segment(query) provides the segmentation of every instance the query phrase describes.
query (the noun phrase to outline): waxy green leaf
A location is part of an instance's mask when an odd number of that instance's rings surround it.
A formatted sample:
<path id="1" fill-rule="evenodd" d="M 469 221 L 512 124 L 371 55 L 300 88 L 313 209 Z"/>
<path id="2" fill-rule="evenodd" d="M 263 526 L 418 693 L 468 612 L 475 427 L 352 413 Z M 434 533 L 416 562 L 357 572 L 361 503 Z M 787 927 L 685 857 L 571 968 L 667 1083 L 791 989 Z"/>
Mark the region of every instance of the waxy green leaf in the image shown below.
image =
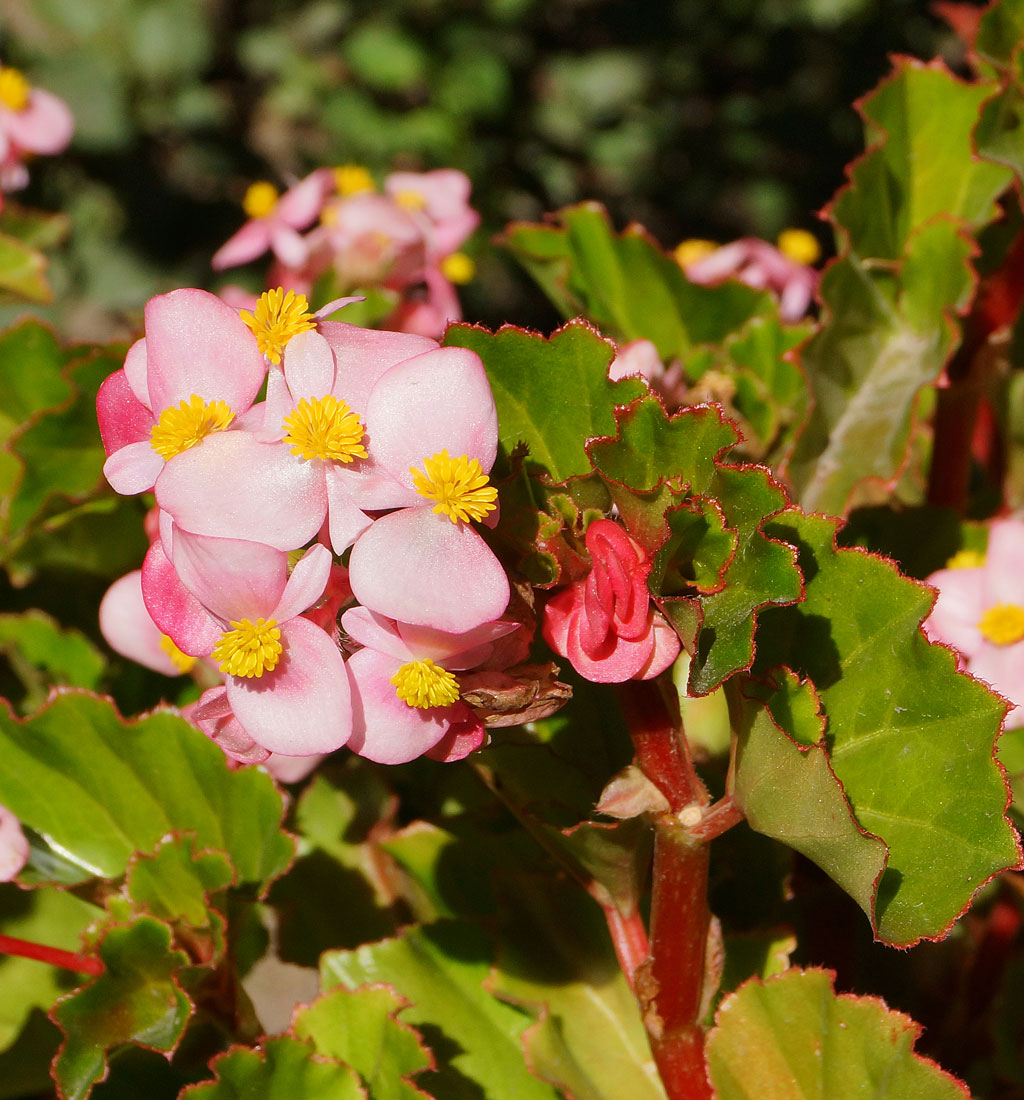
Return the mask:
<path id="1" fill-rule="evenodd" d="M 99 651 L 79 630 L 62 629 L 54 619 L 37 609 L 18 614 L 0 614 L 0 654 L 4 655 L 25 687 L 25 697 L 18 702 L 22 711 L 33 710 L 42 705 L 53 686 L 63 685 L 96 689 L 107 662 Z"/>
<path id="2" fill-rule="evenodd" d="M 99 946 L 99 955 L 106 967 L 103 973 L 83 988 L 59 1001 L 51 1014 L 66 1036 L 52 1068 L 62 1100 L 79 1100 L 87 1095 L 94 1084 L 106 1076 L 108 1051 L 131 1041 L 163 1051 L 172 1051 L 180 1040 L 191 1012 L 191 1004 L 174 979 L 174 971 L 188 961 L 182 952 L 172 949 L 170 928 L 153 918 L 144 917 L 129 926 L 110 926 Z"/>
<path id="3" fill-rule="evenodd" d="M 138 855 L 131 861 L 126 876 L 127 890 L 133 901 L 155 917 L 170 922 L 181 922 L 195 929 L 206 929 L 219 922 L 210 911 L 209 894 L 223 890 L 234 882 L 234 870 L 221 852 L 197 851 L 193 837 L 167 839 L 160 844 L 152 855 Z"/>
<path id="4" fill-rule="evenodd" d="M 768 531 L 799 547 L 799 565 L 807 581 L 805 600 L 798 605 L 761 612 L 755 675 L 781 664 L 812 681 L 825 711 L 830 764 L 861 826 L 885 842 L 891 855 L 874 904 L 877 937 L 900 946 L 943 935 L 969 903 L 976 890 L 998 871 L 1021 863 L 1017 836 L 1005 817 L 1007 785 L 994 757 L 994 745 L 1005 706 L 978 681 L 956 671 L 955 655 L 948 649 L 928 642 L 919 628 L 934 598 L 928 588 L 901 575 L 890 562 L 857 550 L 835 549 L 836 520 L 803 515 L 793 510 L 770 522 Z"/>
<path id="5" fill-rule="evenodd" d="M 192 832 L 199 846 L 227 853 L 241 882 L 261 887 L 283 870 L 292 856 L 292 842 L 279 828 L 284 804 L 270 777 L 255 769 L 230 771 L 221 750 L 191 725 L 172 713 L 159 713 L 125 724 L 108 701 L 84 693 L 70 692 L 54 697 L 47 706 L 23 723 L 0 711 L 0 750 L 6 765 L 0 772 L 0 800 L 60 858 L 63 882 L 79 882 L 94 876 L 116 878 L 123 874 L 134 852 L 151 853 L 165 834 Z M 36 854 L 22 878 L 28 881 L 46 880 L 50 872 Z"/>
<path id="6" fill-rule="evenodd" d="M 723 1001 L 707 1043 L 708 1072 L 718 1100 L 843 1100 L 864 1095 L 883 1100 L 970 1100 L 967 1088 L 913 1049 L 922 1029 L 904 1014 L 890 1010 L 878 999 L 835 994 L 830 973 L 822 970 L 790 970 L 766 981 L 751 980 Z"/>

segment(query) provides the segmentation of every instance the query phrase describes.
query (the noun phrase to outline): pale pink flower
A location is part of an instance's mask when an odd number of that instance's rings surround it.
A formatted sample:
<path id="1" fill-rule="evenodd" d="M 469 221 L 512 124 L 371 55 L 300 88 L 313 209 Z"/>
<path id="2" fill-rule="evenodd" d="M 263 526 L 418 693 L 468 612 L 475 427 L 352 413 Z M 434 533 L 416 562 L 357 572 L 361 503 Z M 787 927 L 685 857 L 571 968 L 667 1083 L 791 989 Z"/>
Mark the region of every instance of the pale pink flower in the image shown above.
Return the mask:
<path id="1" fill-rule="evenodd" d="M 647 585 L 650 564 L 638 545 L 612 520 L 599 519 L 590 524 L 584 537 L 593 565 L 585 578 L 557 592 L 545 605 L 542 623 L 542 635 L 554 651 L 569 660 L 578 673 L 595 683 L 617 683 L 632 679 L 651 679 L 673 663 L 680 651 L 680 640 L 663 616 L 652 606 Z"/>
<path id="2" fill-rule="evenodd" d="M 341 626 L 352 640 L 364 646 L 347 660 L 353 687 L 353 734 L 347 746 L 358 754 L 381 763 L 398 764 L 425 754 L 444 760 L 458 759 L 482 745 L 485 734 L 482 724 L 460 699 L 458 681 L 451 670 L 470 669 L 489 658 L 495 640 L 517 629 L 518 623 L 491 621 L 459 635 L 396 621 L 361 606 L 344 612 Z"/>
<path id="3" fill-rule="evenodd" d="M 314 223 L 319 216 L 333 184 L 331 172 L 319 168 L 279 196 L 272 184 L 262 181 L 251 185 L 242 204 L 250 218 L 212 257 L 211 264 L 216 271 L 246 263 L 259 257 L 269 249 L 284 265 L 300 267 L 307 259 L 309 246 L 300 233 Z"/>
<path id="4" fill-rule="evenodd" d="M 102 598 L 99 609 L 99 627 L 108 645 L 119 654 L 165 676 L 179 676 L 190 670 L 196 658 L 183 653 L 168 636 L 161 631 L 154 622 L 146 606 L 143 595 L 141 570 L 135 570 L 115 581 Z"/>
<path id="5" fill-rule="evenodd" d="M 384 181 L 384 192 L 400 206 L 423 221 L 428 263 L 435 262 L 457 250 L 479 225 L 480 215 L 469 204 L 471 184 L 467 176 L 456 169 L 440 169 L 424 173 L 399 172 L 391 173 Z"/>
<path id="6" fill-rule="evenodd" d="M 930 575 L 926 582 L 937 589 L 936 603 L 922 627 L 930 639 L 948 644 L 958 651 L 963 666 L 1014 705 L 1005 720 L 1008 727 L 1024 726 L 1024 522 L 1016 519 L 994 520 L 990 526 L 987 550 L 983 560 L 969 552 L 952 559 L 950 566 Z"/>
<path id="7" fill-rule="evenodd" d="M 18 818 L 4 807 L 0 805 L 0 882 L 7 882 L 13 880 L 28 861 L 30 850 L 28 841 L 23 832 Z"/>
<path id="8" fill-rule="evenodd" d="M 30 86 L 18 70 L 5 66 L 0 68 L 0 189 L 7 191 L 19 189 L 27 185 L 28 173 L 23 162 L 27 155 L 54 155 L 64 150 L 70 141 L 74 126 L 72 115 L 64 102 L 50 92 Z"/>

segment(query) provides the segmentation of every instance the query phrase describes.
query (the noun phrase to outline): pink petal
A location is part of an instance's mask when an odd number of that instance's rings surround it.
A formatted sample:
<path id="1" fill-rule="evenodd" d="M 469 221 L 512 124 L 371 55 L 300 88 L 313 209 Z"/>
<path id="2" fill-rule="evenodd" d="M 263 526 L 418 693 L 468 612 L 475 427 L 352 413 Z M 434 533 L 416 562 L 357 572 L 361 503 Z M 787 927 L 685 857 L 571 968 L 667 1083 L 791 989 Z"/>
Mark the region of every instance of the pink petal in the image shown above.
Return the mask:
<path id="1" fill-rule="evenodd" d="M 326 588 L 332 568 L 332 555 L 325 545 L 314 544 L 295 565 L 279 602 L 270 616 L 280 623 L 299 615 L 319 600 Z"/>
<path id="2" fill-rule="evenodd" d="M 968 667 L 971 674 L 987 683 L 998 693 L 1015 705 L 1010 725 L 1018 725 L 1021 714 L 1018 708 L 1024 707 L 1024 644 L 1020 643 L 1000 647 L 986 642 L 980 651 L 970 659 Z"/>
<path id="3" fill-rule="evenodd" d="M 318 331 L 328 340 L 335 354 L 336 367 L 335 396 L 346 401 L 352 409 L 361 416 L 365 414 L 370 392 L 380 377 L 394 365 L 438 347 L 436 340 L 410 334 L 370 330 L 342 322 L 325 321 L 318 324 Z"/>
<path id="4" fill-rule="evenodd" d="M 273 752 L 289 756 L 306 756 L 333 751 L 348 742 L 352 729 L 352 712 L 348 674 L 340 652 L 326 633 L 300 616 L 280 625 L 284 650 L 276 669 L 259 678 L 245 679 L 229 677 L 226 683 L 227 695 L 234 713 L 248 734 L 259 744 Z"/>
<path id="5" fill-rule="evenodd" d="M 126 355 L 123 367 L 128 383 L 138 400 L 150 410 L 152 406 L 148 390 L 148 364 L 145 337 L 133 342 Z"/>
<path id="6" fill-rule="evenodd" d="M 169 636 L 183 653 L 198 657 L 210 654 L 223 632 L 223 628 L 182 583 L 169 559 L 165 555 L 161 542 L 154 542 L 147 553 L 142 569 L 142 591 L 147 610 L 159 630 Z"/>
<path id="7" fill-rule="evenodd" d="M 317 464 L 294 457 L 283 444 L 262 444 L 241 430 L 214 433 L 197 446 L 178 455 L 168 462 L 156 486 L 159 505 L 171 514 L 178 526 L 195 533 L 265 543 L 285 551 L 303 546 L 318 534 L 326 514 L 327 498 L 323 472 Z"/>
<path id="8" fill-rule="evenodd" d="M 358 754 L 379 763 L 392 764 L 403 763 L 423 755 L 446 735 L 453 721 L 461 721 L 468 710 L 464 704 L 456 703 L 449 707 L 424 709 L 410 706 L 398 698 L 390 679 L 404 663 L 390 656 L 371 649 L 362 649 L 350 658 L 348 664 L 353 686 L 353 731 L 347 747 Z"/>
<path id="9" fill-rule="evenodd" d="M 0 806 L 0 881 L 5 882 L 13 880 L 28 861 L 30 849 L 28 841 L 23 832 L 18 818 L 5 807 Z"/>
<path id="10" fill-rule="evenodd" d="M 492 467 L 497 451 L 497 418 L 493 398 L 483 364 L 473 351 L 455 347 L 437 349 L 396 365 L 380 378 L 371 393 L 366 415 L 369 449 L 376 462 L 387 469 L 397 481 L 412 487 L 411 467 L 421 468 L 424 459 L 445 450 L 454 458 L 463 455 L 477 459 L 486 473 Z"/>
<path id="11" fill-rule="evenodd" d="M 98 423 L 104 448 L 108 456 L 128 444 L 145 441 L 149 442 L 151 429 L 155 422 L 150 410 L 138 400 L 129 383 L 124 369 L 112 373 L 100 386 L 96 401 Z"/>
<path id="12" fill-rule="evenodd" d="M 658 611 L 653 612 L 652 630 L 654 641 L 654 649 L 647 663 L 636 675 L 636 679 L 652 679 L 671 666 L 679 656 L 681 645 L 679 637 L 667 620 Z"/>
<path id="13" fill-rule="evenodd" d="M 291 227 L 280 222 L 275 222 L 270 228 L 270 247 L 277 259 L 283 264 L 289 267 L 301 267 L 308 258 L 308 246 L 304 238 Z"/>
<path id="14" fill-rule="evenodd" d="M 409 508 L 378 518 L 353 546 L 349 564 L 351 589 L 360 603 L 384 615 L 407 623 L 425 625 L 457 635 L 501 616 L 507 606 L 510 591 L 505 571 L 481 537 L 469 525 L 451 523 L 446 517 L 434 514 L 427 508 Z"/>
<path id="15" fill-rule="evenodd" d="M 1014 604 L 1024 607 L 1024 523 L 1018 520 L 1007 519 L 993 522 L 990 527 L 984 569 L 986 607 L 998 603 Z"/>
<path id="16" fill-rule="evenodd" d="M 977 626 L 987 606 L 984 601 L 985 569 L 981 568 L 939 570 L 926 579 L 939 590 L 936 602 L 925 624 L 925 630 L 928 636 L 945 642 L 970 657 L 979 651 L 986 643 Z"/>
<path id="17" fill-rule="evenodd" d="M 653 658 L 655 649 L 655 640 L 653 628 L 644 636 L 636 640 L 632 640 L 610 637 L 606 645 L 600 651 L 588 653 L 581 647 L 579 631 L 570 625 L 568 636 L 567 656 L 575 669 L 588 680 L 598 683 L 620 683 L 638 676 Z"/>
<path id="18" fill-rule="evenodd" d="M 145 310 L 149 391 L 155 416 L 195 394 L 207 401 L 222 399 L 237 413 L 245 412 L 254 401 L 265 377 L 266 366 L 252 333 L 233 309 L 215 295 L 196 289 L 181 289 L 150 299 Z"/>
<path id="19" fill-rule="evenodd" d="M 149 440 L 129 444 L 112 453 L 104 464 L 103 471 L 108 482 L 115 491 L 123 495 L 132 495 L 152 489 L 158 478 L 165 471 L 165 461 L 153 448 Z"/>
<path id="20" fill-rule="evenodd" d="M 353 486 L 349 471 L 342 465 L 327 462 L 324 468 L 325 481 L 328 500 L 328 517 L 331 545 L 335 553 L 341 555 L 370 526 L 372 519 L 353 502 L 350 491 Z"/>
<path id="21" fill-rule="evenodd" d="M 211 258 L 211 267 L 217 271 L 247 263 L 263 255 L 269 249 L 271 232 L 266 219 L 250 219 L 218 249 Z"/>
<path id="22" fill-rule="evenodd" d="M 520 623 L 503 621 L 486 622 L 463 633 L 455 634 L 438 630 L 431 627 L 400 622 L 395 623 L 398 634 L 418 658 L 429 658 L 449 669 L 455 670 L 469 668 L 481 663 L 489 657 L 493 647 L 493 642 L 519 629 Z"/>
<path id="23" fill-rule="evenodd" d="M 53 155 L 63 151 L 70 142 L 74 128 L 73 116 L 65 103 L 55 95 L 41 88 L 32 88 L 27 106 L 22 111 L 5 113 L 4 126 L 11 140 L 20 148 L 36 154 Z"/>
<path id="24" fill-rule="evenodd" d="M 293 336 L 286 345 L 283 360 L 285 378 L 295 405 L 301 398 L 314 399 L 331 394 L 335 376 L 335 362 L 331 346 L 321 334 L 311 329 Z"/>
<path id="25" fill-rule="evenodd" d="M 203 536 L 178 528 L 174 534 L 173 563 L 180 580 L 208 611 L 226 623 L 243 619 L 272 618 L 286 588 L 287 576 L 287 554 L 264 544 L 236 539 Z"/>
<path id="26" fill-rule="evenodd" d="M 461 721 L 453 722 L 444 738 L 424 754 L 427 758 L 440 762 L 454 762 L 464 758 L 481 747 L 487 740 L 486 729 L 469 708 L 465 708 L 467 717 Z"/>
<path id="27" fill-rule="evenodd" d="M 99 626 L 106 642 L 114 651 L 156 672 L 173 677 L 181 675 L 181 671 L 160 646 L 162 633 L 152 620 L 143 600 L 141 570 L 135 570 L 114 582 L 102 598 L 99 609 Z"/>
<path id="28" fill-rule="evenodd" d="M 333 187 L 333 180 L 329 170 L 319 169 L 312 172 L 301 181 L 290 188 L 281 196 L 273 212 L 274 219 L 279 219 L 294 229 L 305 229 L 319 217 L 325 199 Z"/>
<path id="29" fill-rule="evenodd" d="M 402 663 L 417 659 L 417 654 L 402 640 L 395 621 L 364 607 L 354 607 L 345 611 L 341 619 L 341 629 L 360 645 L 387 655 Z"/>
<path id="30" fill-rule="evenodd" d="M 265 762 L 271 754 L 248 735 L 231 709 L 225 686 L 221 685 L 204 692 L 199 702 L 185 716 L 208 737 L 216 743 L 229 758 L 243 764 L 257 764 Z"/>
<path id="31" fill-rule="evenodd" d="M 296 783 L 307 777 L 325 758 L 324 754 L 296 757 L 272 753 L 261 763 L 265 770 L 280 784 L 291 784 Z"/>

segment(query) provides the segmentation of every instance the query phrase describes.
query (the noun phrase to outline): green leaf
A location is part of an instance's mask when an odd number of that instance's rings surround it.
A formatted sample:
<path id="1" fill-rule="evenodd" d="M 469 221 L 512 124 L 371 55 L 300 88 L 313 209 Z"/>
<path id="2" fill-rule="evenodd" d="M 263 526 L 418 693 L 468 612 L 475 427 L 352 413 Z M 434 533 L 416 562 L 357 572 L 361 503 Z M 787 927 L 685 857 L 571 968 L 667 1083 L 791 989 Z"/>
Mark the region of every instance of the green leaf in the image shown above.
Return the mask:
<path id="1" fill-rule="evenodd" d="M 452 1100 L 465 1100 L 482 1092 L 491 1100 L 556 1100 L 558 1093 L 531 1074 L 522 1055 L 521 1036 L 529 1021 L 520 1011 L 495 999 L 483 988 L 493 959 L 488 939 L 473 925 L 442 921 L 429 926 L 408 928 L 400 937 L 364 946 L 353 952 L 328 952 L 321 960 L 321 981 L 327 991 L 339 984 L 350 991 L 368 983 L 385 982 L 409 1002 L 403 1018 L 429 1037 L 439 1063 L 437 1074 L 425 1073 L 420 1083 L 426 1090 Z"/>
<path id="2" fill-rule="evenodd" d="M 72 387 L 63 375 L 64 357 L 52 331 L 37 321 L 25 321 L 0 334 L 0 441 L 6 441 L 16 428 L 45 410 L 53 409 L 67 400 L 72 394 Z M 4 495 L 10 490 L 4 483 L 1 487 Z"/>
<path id="3" fill-rule="evenodd" d="M 916 405 L 922 388 L 937 381 L 957 338 L 953 315 L 967 305 L 975 280 L 967 262 L 972 246 L 954 221 L 938 219 L 914 232 L 899 263 L 880 268 L 866 265 L 851 255 L 837 261 L 824 273 L 820 290 L 826 313 L 826 323 L 801 351 L 800 360 L 813 386 L 814 407 L 786 470 L 804 508 L 841 514 L 858 502 L 857 491 L 866 485 L 893 488 L 906 464 Z"/>
<path id="4" fill-rule="evenodd" d="M 43 704 L 51 688 L 60 685 L 97 689 L 107 661 L 96 647 L 80 632 L 71 628 L 64 629 L 49 615 L 35 609 L 19 614 L 0 614 L 0 654 L 4 655 L 27 690 L 20 707 L 23 711 L 35 709 Z"/>
<path id="5" fill-rule="evenodd" d="M 32 248 L 43 249 L 54 247 L 64 241 L 69 234 L 71 225 L 70 220 L 66 215 L 29 208 L 13 202 L 5 197 L 2 213 L 0 213 L 0 233 L 13 237 Z"/>
<path id="6" fill-rule="evenodd" d="M 755 315 L 775 312 L 772 297 L 732 279 L 714 287 L 699 286 L 687 280 L 676 260 L 660 248 L 639 226 L 631 226 L 619 235 L 614 232 L 606 211 L 597 203 L 586 203 L 560 211 L 557 225 L 512 224 L 506 231 L 503 242 L 539 283 L 566 319 L 581 313 L 620 343 L 641 338 L 652 340 L 663 359 L 684 358 L 689 349 L 704 343 L 719 343 Z"/>
<path id="7" fill-rule="evenodd" d="M 889 846 L 890 860 L 878 889 L 875 911 L 879 939 L 906 946 L 922 938 L 940 938 L 969 903 L 976 890 L 994 874 L 1021 861 L 1016 834 L 1003 815 L 1008 792 L 993 749 L 1005 705 L 979 682 L 957 671 L 952 651 L 928 642 L 919 628 L 932 603 L 931 590 L 902 576 L 890 562 L 858 550 L 838 550 L 833 542 L 837 520 L 803 515 L 793 510 L 771 521 L 766 530 L 799 547 L 799 566 L 806 579 L 806 599 L 798 605 L 761 612 L 755 675 L 782 664 L 812 681 L 824 707 L 831 767 L 844 789 L 859 824 Z"/>
<path id="8" fill-rule="evenodd" d="M 0 290 L 34 302 L 47 303 L 52 300 L 52 290 L 45 276 L 48 261 L 41 252 L 13 236 L 0 232 Z"/>
<path id="9" fill-rule="evenodd" d="M 290 839 L 280 831 L 283 799 L 267 775 L 255 769 L 230 770 L 220 749 L 184 720 L 170 713 L 156 713 L 131 724 L 123 722 L 109 702 L 77 691 L 59 695 L 35 715 L 22 723 L 0 712 L 0 750 L 6 765 L 0 772 L 0 801 L 62 858 L 67 882 L 81 881 L 93 876 L 115 878 L 124 873 L 133 852 L 152 852 L 162 837 L 173 832 L 194 832 L 198 846 L 228 853 L 240 882 L 262 886 L 284 869 L 293 853 Z M 34 853 L 23 881 L 46 879 L 46 868 L 31 871 L 38 858 Z"/>
<path id="10" fill-rule="evenodd" d="M 156 920 L 145 916 L 129 926 L 111 926 L 98 947 L 105 971 L 88 985 L 58 1002 L 51 1015 L 66 1035 L 53 1067 L 62 1100 L 78 1100 L 87 1096 L 92 1086 L 107 1074 L 107 1052 L 124 1043 L 134 1042 L 163 1051 L 173 1051 L 182 1035 L 192 1010 L 188 999 L 174 980 L 174 971 L 188 961 L 183 953 L 172 949 L 170 928 Z"/>
<path id="11" fill-rule="evenodd" d="M 208 895 L 233 884 L 234 872 L 224 855 L 218 852 L 197 850 L 193 837 L 167 839 L 161 842 L 152 855 L 137 855 L 129 864 L 125 885 L 132 900 L 157 918 L 170 922 L 183 922 L 195 929 L 209 928 L 215 921 L 210 911 Z"/>
<path id="12" fill-rule="evenodd" d="M 830 973 L 822 970 L 790 970 L 766 981 L 751 980 L 723 1001 L 707 1044 L 709 1075 L 718 1100 L 845 1100 L 868 1095 L 879 1100 L 969 1100 L 967 1089 L 931 1061 L 913 1052 L 922 1029 L 905 1015 L 888 1009 L 879 999 L 835 994 Z"/>
<path id="13" fill-rule="evenodd" d="M 387 987 L 376 985 L 353 990 L 339 989 L 321 996 L 313 1004 L 297 1013 L 292 1030 L 299 1038 L 312 1041 L 315 1051 L 351 1067 L 357 1071 L 372 1100 L 415 1100 L 428 1095 L 409 1080 L 411 1076 L 433 1067 L 433 1057 L 424 1047 L 417 1032 L 396 1018 L 408 1003 Z"/>
<path id="14" fill-rule="evenodd" d="M 875 890 L 885 868 L 888 853 L 882 841 L 865 833 L 854 817 L 841 786 L 830 767 L 824 739 L 824 723 L 813 688 L 783 671 L 774 688 L 761 689 L 762 703 L 744 698 L 742 723 L 737 746 L 733 795 L 754 830 L 782 841 L 814 861 L 856 901 L 870 920 L 874 920 Z"/>
<path id="15" fill-rule="evenodd" d="M 981 57 L 998 65 L 1006 65 L 1010 62 L 1024 36 L 1024 4 L 1019 0 L 999 0 L 987 5 L 980 21 L 974 45 L 975 52 Z"/>
<path id="16" fill-rule="evenodd" d="M 212 1064 L 217 1080 L 189 1086 L 181 1094 L 181 1100 L 300 1100 L 364 1100 L 365 1095 L 354 1072 L 349 1068 L 321 1058 L 314 1061 L 312 1048 L 307 1044 L 290 1038 L 281 1037 L 265 1040 L 259 1050 L 233 1049 L 215 1059 Z"/>
<path id="17" fill-rule="evenodd" d="M 646 386 L 636 379 L 610 383 L 606 373 L 614 351 L 588 324 L 576 322 L 558 329 L 549 339 L 507 325 L 494 334 L 477 326 L 451 325 L 445 335 L 445 345 L 470 348 L 480 356 L 487 371 L 497 409 L 500 434 L 499 445 L 507 469 L 507 458 L 520 442 L 529 447 L 525 467 L 532 473 L 544 473 L 553 483 L 593 472 L 583 446 L 589 438 L 615 433 L 614 408 L 646 392 Z"/>

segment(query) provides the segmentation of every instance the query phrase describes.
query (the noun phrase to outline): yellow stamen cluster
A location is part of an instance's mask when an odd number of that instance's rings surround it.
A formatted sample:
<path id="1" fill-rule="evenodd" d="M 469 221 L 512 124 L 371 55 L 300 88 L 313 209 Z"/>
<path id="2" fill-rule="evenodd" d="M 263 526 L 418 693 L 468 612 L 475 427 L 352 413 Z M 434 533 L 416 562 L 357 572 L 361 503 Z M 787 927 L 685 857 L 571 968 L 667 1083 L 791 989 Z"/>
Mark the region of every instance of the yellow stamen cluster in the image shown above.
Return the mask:
<path id="1" fill-rule="evenodd" d="M 0 68 L 0 102 L 12 111 L 19 112 L 26 108 L 30 97 L 31 87 L 23 75 L 18 69 L 11 67 Z"/>
<path id="2" fill-rule="evenodd" d="M 282 428 L 285 433 L 284 442 L 291 445 L 292 453 L 307 460 L 318 459 L 350 463 L 356 458 L 367 458 L 367 452 L 361 441 L 366 433 L 358 417 L 344 401 L 328 395 L 314 400 L 300 399 L 296 409 L 285 418 Z"/>
<path id="3" fill-rule="evenodd" d="M 409 706 L 424 709 L 449 706 L 460 698 L 458 680 L 451 672 L 435 664 L 430 658 L 406 663 L 389 680 L 396 688 L 396 696 Z"/>
<path id="4" fill-rule="evenodd" d="M 776 242 L 778 249 L 784 256 L 796 263 L 806 265 L 812 265 L 820 259 L 821 253 L 820 245 L 814 235 L 807 230 L 796 228 L 789 228 L 781 232 Z"/>
<path id="5" fill-rule="evenodd" d="M 241 319 L 256 336 L 258 349 L 271 363 L 279 364 L 285 346 L 294 335 L 316 329 L 316 322 L 309 310 L 306 296 L 279 287 L 264 292 L 260 297 L 253 312 L 241 311 Z"/>
<path id="6" fill-rule="evenodd" d="M 982 553 L 976 550 L 968 549 L 961 549 L 954 554 L 946 563 L 946 568 L 951 569 L 958 569 L 979 568 L 984 565 L 985 557 Z"/>
<path id="7" fill-rule="evenodd" d="M 276 206 L 279 196 L 277 188 L 271 183 L 267 181 L 258 181 L 249 185 L 242 200 L 242 208 L 249 219 L 262 218 L 268 216 Z"/>
<path id="8" fill-rule="evenodd" d="M 422 194 L 418 192 L 410 190 L 406 190 L 398 192 L 394 196 L 395 202 L 401 207 L 407 210 L 415 212 L 423 210 L 426 206 L 426 201 Z"/>
<path id="9" fill-rule="evenodd" d="M 1003 646 L 1014 644 L 1024 640 L 1024 607 L 1011 604 L 996 604 L 986 610 L 977 626 L 982 635 L 989 641 L 996 645 Z"/>
<path id="10" fill-rule="evenodd" d="M 335 187 L 338 194 L 345 197 L 368 192 L 374 192 L 376 189 L 373 177 L 366 167 L 354 164 L 348 164 L 336 167 L 333 171 Z"/>
<path id="11" fill-rule="evenodd" d="M 463 252 L 454 252 L 443 259 L 440 265 L 441 273 L 452 283 L 458 285 L 468 284 L 474 278 L 476 271 L 476 266 L 473 260 Z"/>
<path id="12" fill-rule="evenodd" d="M 677 263 L 684 268 L 708 256 L 717 250 L 719 246 L 713 241 L 702 239 L 688 239 L 681 242 L 673 251 L 673 255 Z"/>
<path id="13" fill-rule="evenodd" d="M 183 652 L 168 635 L 162 634 L 159 641 L 159 647 L 170 660 L 178 671 L 183 674 L 189 672 L 196 663 L 196 658 Z"/>
<path id="14" fill-rule="evenodd" d="M 432 512 L 446 515 L 454 522 L 481 521 L 494 509 L 498 491 L 489 484 L 488 478 L 477 459 L 470 459 L 465 455 L 453 459 L 444 451 L 424 459 L 422 472 L 414 467 L 410 468 L 415 489 L 427 499 L 437 501 Z"/>
<path id="15" fill-rule="evenodd" d="M 254 623 L 248 619 L 230 622 L 232 629 L 222 634 L 212 653 L 213 659 L 219 663 L 220 671 L 228 675 L 244 678 L 258 678 L 275 668 L 284 649 L 280 641 L 281 633 L 274 620 L 261 617 Z"/>
<path id="16" fill-rule="evenodd" d="M 151 446 L 165 461 L 195 446 L 210 434 L 226 429 L 234 418 L 234 414 L 225 401 L 218 399 L 208 402 L 194 394 L 186 401 L 182 401 L 177 407 L 167 407 L 151 430 Z"/>

